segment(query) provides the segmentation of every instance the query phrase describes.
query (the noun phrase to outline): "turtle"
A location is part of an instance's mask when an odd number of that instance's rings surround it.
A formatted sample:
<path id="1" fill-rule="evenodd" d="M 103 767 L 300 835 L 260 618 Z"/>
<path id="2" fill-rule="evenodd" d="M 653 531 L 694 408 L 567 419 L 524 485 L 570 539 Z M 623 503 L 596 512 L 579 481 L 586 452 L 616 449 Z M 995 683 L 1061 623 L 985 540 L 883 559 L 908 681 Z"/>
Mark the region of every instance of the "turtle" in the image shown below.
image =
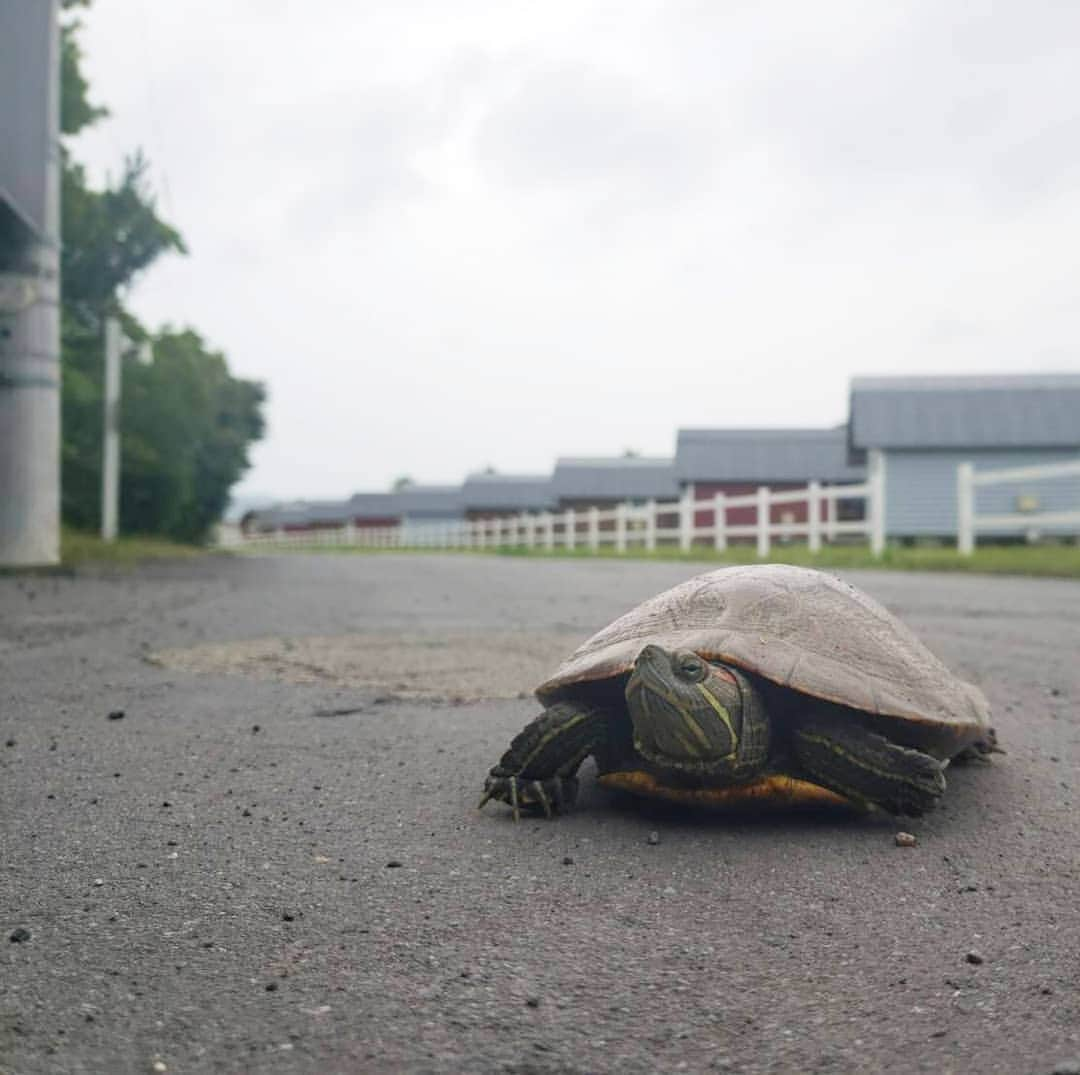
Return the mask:
<path id="1" fill-rule="evenodd" d="M 702 806 L 842 805 L 859 811 L 918 817 L 935 806 L 944 793 L 947 764 L 999 751 L 987 700 L 979 688 L 956 677 L 901 621 L 863 591 L 828 573 L 790 565 L 766 564 L 723 568 L 702 574 L 645 601 L 585 641 L 535 692 L 544 709 L 515 738 L 486 778 L 480 808 L 492 799 L 509 804 L 516 820 L 523 809 L 553 816 L 573 805 L 578 789 L 577 771 L 587 757 L 594 756 L 600 785 L 643 796 Z"/>

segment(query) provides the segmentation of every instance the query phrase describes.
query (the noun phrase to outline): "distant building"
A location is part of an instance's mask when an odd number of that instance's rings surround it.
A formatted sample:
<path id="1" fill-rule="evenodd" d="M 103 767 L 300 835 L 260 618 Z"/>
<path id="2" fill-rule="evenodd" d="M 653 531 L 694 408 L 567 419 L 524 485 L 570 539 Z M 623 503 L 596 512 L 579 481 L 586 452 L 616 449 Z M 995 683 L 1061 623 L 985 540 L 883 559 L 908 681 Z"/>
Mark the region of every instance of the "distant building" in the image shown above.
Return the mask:
<path id="1" fill-rule="evenodd" d="M 886 511 L 885 527 L 887 536 L 905 538 L 932 536 L 952 539 L 957 529 L 957 465 L 968 460 L 979 470 L 1024 466 L 1075 459 L 1080 451 L 1080 374 L 975 376 L 861 377 L 852 381 L 849 424 L 851 459 L 883 468 Z M 976 512 L 981 514 L 1073 510 L 1080 501 L 1080 478 L 1064 478 L 1051 481 L 1020 482 L 977 489 Z M 1022 535 L 1024 528 L 999 532 L 1004 536 Z"/>
<path id="2" fill-rule="evenodd" d="M 407 485 L 387 495 L 403 523 L 444 522 L 465 518 L 462 497 L 462 487 L 458 485 Z"/>
<path id="3" fill-rule="evenodd" d="M 484 472 L 469 474 L 462 486 L 462 502 L 466 519 L 485 519 L 525 512 L 540 512 L 554 509 L 555 501 L 552 490 L 552 480 L 550 475 L 514 475 Z"/>
<path id="4" fill-rule="evenodd" d="M 695 500 L 711 501 L 717 492 L 734 497 L 753 493 L 762 485 L 776 491 L 804 488 L 813 480 L 825 485 L 852 484 L 865 480 L 865 466 L 849 462 L 847 431 L 845 425 L 828 429 L 686 429 L 678 431 L 674 473 L 683 489 L 692 488 Z M 804 523 L 808 516 L 806 503 L 774 505 L 770 510 L 772 523 Z M 732 508 L 726 512 L 728 525 L 746 525 L 756 522 L 756 507 Z M 861 518 L 862 501 L 840 501 L 836 518 Z M 697 511 L 696 525 L 708 525 L 712 520 L 712 511 Z"/>
<path id="5" fill-rule="evenodd" d="M 400 521 L 400 511 L 393 493 L 379 492 L 375 493 L 354 493 L 345 504 L 347 517 L 356 527 L 367 528 L 396 526 Z"/>
<path id="6" fill-rule="evenodd" d="M 400 520 L 400 513 L 391 493 L 357 494 L 348 500 L 338 501 L 296 501 L 278 504 L 247 513 L 240 522 L 243 533 L 289 532 L 337 529 L 350 523 L 358 527 L 384 527 L 397 525 Z"/>
<path id="7" fill-rule="evenodd" d="M 407 485 L 389 494 L 395 506 L 402 531 L 402 540 L 406 543 L 419 540 L 445 530 L 464 519 L 461 485 Z"/>
<path id="8" fill-rule="evenodd" d="M 551 480 L 551 489 L 558 508 L 586 509 L 592 506 L 603 508 L 627 501 L 642 503 L 650 499 L 673 500 L 680 495 L 672 458 L 623 456 L 619 457 L 561 458 L 557 461 Z"/>

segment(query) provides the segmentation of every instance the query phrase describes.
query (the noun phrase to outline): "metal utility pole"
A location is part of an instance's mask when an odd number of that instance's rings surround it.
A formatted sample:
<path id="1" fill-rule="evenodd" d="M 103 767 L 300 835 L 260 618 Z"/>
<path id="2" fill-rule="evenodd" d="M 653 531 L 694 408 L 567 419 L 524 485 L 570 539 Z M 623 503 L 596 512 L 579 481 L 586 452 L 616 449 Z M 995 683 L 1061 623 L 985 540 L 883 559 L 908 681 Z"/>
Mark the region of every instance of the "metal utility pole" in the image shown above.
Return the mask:
<path id="1" fill-rule="evenodd" d="M 0 566 L 55 564 L 59 559 L 60 456 L 59 270 L 60 238 L 59 33 L 57 0 L 4 0 L 0 5 Z"/>
<path id="2" fill-rule="evenodd" d="M 116 540 L 119 496 L 119 413 L 121 382 L 121 361 L 124 339 L 119 321 L 113 317 L 107 317 L 104 328 L 104 409 L 101 505 L 101 538 L 108 542 Z"/>
<path id="3" fill-rule="evenodd" d="M 111 316 L 106 318 L 104 325 L 104 385 L 102 482 L 101 495 L 101 537 L 108 542 L 115 541 L 118 531 L 118 515 L 120 484 L 120 406 L 122 375 L 122 359 L 125 352 L 136 350 L 139 361 L 148 364 L 152 361 L 152 347 L 147 339 L 138 345 L 123 334 L 120 320 Z"/>

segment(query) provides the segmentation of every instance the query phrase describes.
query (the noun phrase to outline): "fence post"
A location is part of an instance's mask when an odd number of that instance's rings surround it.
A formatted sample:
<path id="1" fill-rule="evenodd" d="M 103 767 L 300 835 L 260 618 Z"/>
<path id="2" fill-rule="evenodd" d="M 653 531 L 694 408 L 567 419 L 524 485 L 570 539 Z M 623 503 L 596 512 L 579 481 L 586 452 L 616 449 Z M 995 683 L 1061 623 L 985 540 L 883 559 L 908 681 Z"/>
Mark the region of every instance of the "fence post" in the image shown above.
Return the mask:
<path id="1" fill-rule="evenodd" d="M 824 498 L 825 508 L 824 536 L 826 541 L 832 543 L 836 538 L 835 523 L 838 510 L 838 500 L 836 496 L 830 495 L 834 487 L 829 486 Z"/>
<path id="2" fill-rule="evenodd" d="M 598 506 L 594 505 L 588 509 L 588 540 L 590 549 L 594 554 L 599 550 L 599 510 Z"/>
<path id="3" fill-rule="evenodd" d="M 646 549 L 649 551 L 655 551 L 657 544 L 657 502 L 655 498 L 651 498 L 647 501 L 646 508 Z"/>
<path id="4" fill-rule="evenodd" d="M 868 454 L 868 483 L 870 487 L 870 543 L 872 556 L 881 557 L 885 551 L 886 535 L 886 512 L 885 497 L 886 493 L 884 456 L 880 449 L 871 449 Z"/>
<path id="5" fill-rule="evenodd" d="M 808 516 L 808 529 L 807 533 L 808 551 L 812 554 L 817 554 L 821 548 L 821 487 L 819 482 L 811 481 L 808 486 L 807 506 Z"/>
<path id="6" fill-rule="evenodd" d="M 974 519 L 974 468 L 972 462 L 963 462 L 957 466 L 957 550 L 960 555 L 969 556 L 973 554 L 975 546 Z"/>
<path id="7" fill-rule="evenodd" d="M 624 553 L 626 549 L 627 515 L 627 506 L 625 502 L 619 502 L 615 508 L 615 548 L 617 553 Z"/>
<path id="8" fill-rule="evenodd" d="M 757 490 L 757 556 L 763 559 L 768 557 L 771 549 L 769 487 L 760 485 Z"/>
<path id="9" fill-rule="evenodd" d="M 567 550 L 573 550 L 575 546 L 576 534 L 576 513 L 574 508 L 567 508 L 564 513 L 564 545 Z"/>
<path id="10" fill-rule="evenodd" d="M 727 548 L 727 529 L 725 495 L 722 491 L 715 494 L 713 500 L 714 540 L 714 550 L 724 552 Z"/>
<path id="11" fill-rule="evenodd" d="M 535 517 L 530 513 L 523 513 L 523 540 L 525 548 L 530 550 L 534 548 L 535 542 Z"/>
<path id="12" fill-rule="evenodd" d="M 695 491 L 693 484 L 689 484 L 680 498 L 679 507 L 679 547 L 682 552 L 690 552 L 693 540 Z"/>

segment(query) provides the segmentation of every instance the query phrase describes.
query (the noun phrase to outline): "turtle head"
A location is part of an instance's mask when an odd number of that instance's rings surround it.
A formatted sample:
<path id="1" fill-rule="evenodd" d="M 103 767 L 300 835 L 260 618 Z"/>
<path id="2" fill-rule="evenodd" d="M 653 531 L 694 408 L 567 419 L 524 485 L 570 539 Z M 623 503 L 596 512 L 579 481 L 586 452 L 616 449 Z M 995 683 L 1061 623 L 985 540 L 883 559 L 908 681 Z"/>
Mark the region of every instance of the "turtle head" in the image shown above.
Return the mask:
<path id="1" fill-rule="evenodd" d="M 716 783 L 747 778 L 762 768 L 768 753 L 769 727 L 766 712 L 759 693 L 740 672 L 725 665 L 709 662 L 690 650 L 670 651 L 651 643 L 639 653 L 625 691 L 633 727 L 634 747 L 646 760 L 665 768 L 709 778 Z"/>

